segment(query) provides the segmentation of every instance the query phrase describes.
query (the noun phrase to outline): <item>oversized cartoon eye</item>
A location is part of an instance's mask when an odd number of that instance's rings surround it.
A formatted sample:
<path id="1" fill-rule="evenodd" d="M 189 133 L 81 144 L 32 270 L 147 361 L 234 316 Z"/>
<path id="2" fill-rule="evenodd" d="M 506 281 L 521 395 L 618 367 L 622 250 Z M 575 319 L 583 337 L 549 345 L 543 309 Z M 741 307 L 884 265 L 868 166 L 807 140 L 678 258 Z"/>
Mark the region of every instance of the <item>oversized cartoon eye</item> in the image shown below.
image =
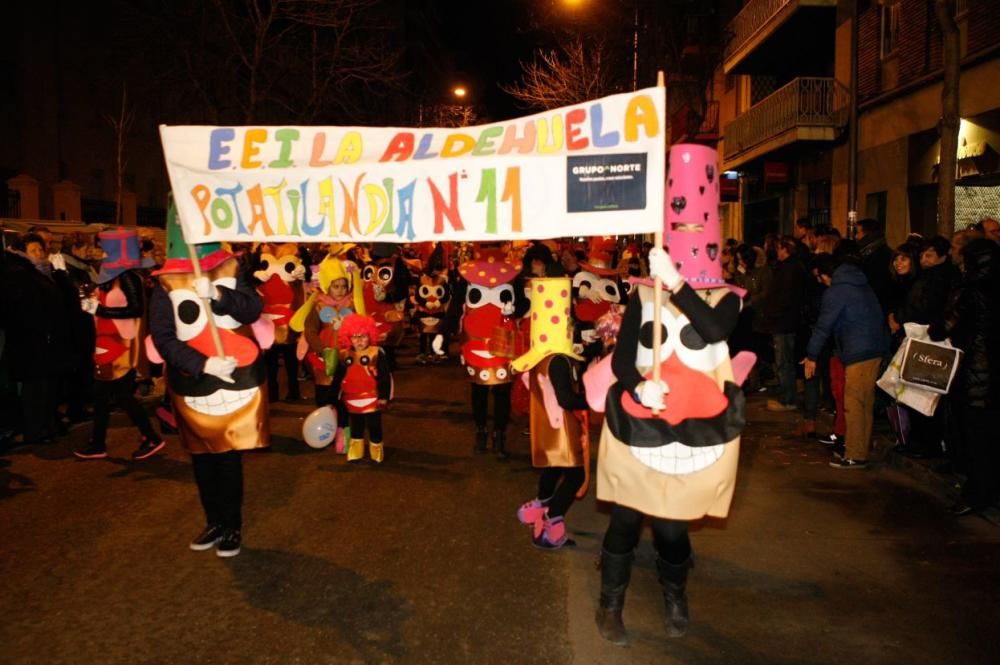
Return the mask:
<path id="1" fill-rule="evenodd" d="M 238 328 L 242 325 L 239 321 L 228 315 L 221 315 L 213 312 L 213 316 L 218 327 L 230 330 L 234 330 Z M 228 276 L 214 279 L 212 284 L 234 290 L 237 288 L 237 280 L 235 276 Z"/>
<path id="2" fill-rule="evenodd" d="M 471 307 L 479 307 L 483 305 L 485 291 L 483 288 L 476 285 L 470 285 L 466 295 L 466 304 Z"/>
<path id="3" fill-rule="evenodd" d="M 439 299 L 443 299 L 446 294 L 446 289 L 442 286 L 436 286 L 434 289 L 434 295 Z"/>
<path id="4" fill-rule="evenodd" d="M 265 259 L 262 258 L 259 263 L 260 267 L 260 271 L 265 272 L 269 270 L 270 264 L 269 260 Z"/>
<path id="5" fill-rule="evenodd" d="M 500 303 L 505 304 L 512 303 L 514 299 L 514 293 L 513 289 L 506 285 L 500 288 L 497 294 L 498 299 Z"/>
<path id="6" fill-rule="evenodd" d="M 491 380 L 490 379 L 490 372 L 488 369 L 484 369 L 480 371 L 479 376 L 480 380 L 485 381 L 483 382 Z"/>
<path id="7" fill-rule="evenodd" d="M 375 270 L 374 266 L 365 266 L 362 272 L 362 279 L 365 281 L 371 281 L 375 274 Z"/>
<path id="8" fill-rule="evenodd" d="M 204 309 L 200 300 L 194 290 L 184 289 L 175 289 L 168 292 L 168 296 L 173 306 L 177 338 L 182 341 L 188 341 L 198 336 L 203 330 L 207 321 Z"/>
<path id="9" fill-rule="evenodd" d="M 648 349 L 653 349 L 653 341 L 654 325 L 653 321 L 645 321 L 640 328 L 639 335 L 639 341 L 642 346 Z M 660 327 L 661 331 L 661 344 L 665 343 L 668 337 L 668 330 L 666 326 L 661 323 Z"/>
<path id="10" fill-rule="evenodd" d="M 380 281 L 384 283 L 387 283 L 391 281 L 393 276 L 393 269 L 390 267 L 380 267 L 377 272 L 377 276 Z"/>
<path id="11" fill-rule="evenodd" d="M 609 279 L 601 279 L 598 285 L 602 299 L 611 302 L 619 302 L 621 299 L 621 295 L 618 284 L 614 281 Z"/>
<path id="12" fill-rule="evenodd" d="M 646 367 L 651 367 L 653 363 L 653 321 L 654 315 L 652 303 L 643 303 L 642 316 L 639 332 L 639 344 L 636 351 L 636 366 L 641 368 Z M 661 326 L 660 330 L 661 340 L 659 355 L 661 362 L 669 357 L 675 345 L 674 340 L 676 336 L 675 317 L 667 307 L 661 307 Z"/>
<path id="13" fill-rule="evenodd" d="M 587 271 L 581 270 L 574 276 L 572 284 L 573 288 L 591 288 L 593 284 L 597 283 L 600 279 L 595 275 Z"/>
<path id="14" fill-rule="evenodd" d="M 690 323 L 681 328 L 680 340 L 684 347 L 693 350 L 699 350 L 704 349 L 707 345 L 707 343 Z"/>
<path id="15" fill-rule="evenodd" d="M 467 371 L 470 376 L 475 376 L 476 372 L 475 368 L 471 366 L 467 366 Z M 462 360 L 464 364 L 464 357 Z"/>
<path id="16" fill-rule="evenodd" d="M 420 296 L 425 299 L 430 297 L 431 293 L 431 287 L 427 285 L 421 285 L 418 291 Z"/>
<path id="17" fill-rule="evenodd" d="M 496 369 L 495 374 L 497 379 L 502 380 L 507 379 L 507 370 L 503 367 Z"/>
<path id="18" fill-rule="evenodd" d="M 296 263 L 292 261 L 289 261 L 284 264 L 284 271 L 289 274 L 293 273 L 296 269 Z"/>

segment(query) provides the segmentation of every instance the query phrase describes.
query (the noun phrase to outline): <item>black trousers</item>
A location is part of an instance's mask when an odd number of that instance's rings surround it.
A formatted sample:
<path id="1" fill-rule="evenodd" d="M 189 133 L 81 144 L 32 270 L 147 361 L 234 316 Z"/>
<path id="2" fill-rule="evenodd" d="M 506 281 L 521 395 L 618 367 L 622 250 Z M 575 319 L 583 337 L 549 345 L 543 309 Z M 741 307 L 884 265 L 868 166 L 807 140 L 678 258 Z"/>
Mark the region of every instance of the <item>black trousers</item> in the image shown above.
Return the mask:
<path id="1" fill-rule="evenodd" d="M 381 416 L 379 411 L 360 414 L 352 413 L 349 415 L 350 421 L 350 434 L 352 439 L 363 439 L 367 428 L 369 442 L 377 444 L 382 443 L 383 439 Z"/>
<path id="2" fill-rule="evenodd" d="M 1000 441 L 1000 409 L 995 409 L 966 406 L 962 410 L 961 424 L 966 458 L 968 462 L 967 478 L 962 488 L 962 497 L 967 504 L 977 510 L 988 508 L 1000 497 Z"/>
<path id="3" fill-rule="evenodd" d="M 228 529 L 241 529 L 242 522 L 241 509 L 243 497 L 243 479 L 242 454 L 239 450 L 223 453 L 205 453 L 192 455 L 192 466 L 207 524 L 212 525 L 220 525 Z"/>
<path id="4" fill-rule="evenodd" d="M 131 370 L 121 378 L 110 381 L 95 380 L 94 385 L 94 422 L 92 440 L 96 446 L 105 447 L 107 428 L 112 405 L 115 404 L 124 410 L 132 422 L 146 439 L 159 442 L 160 438 L 153 428 L 147 415 L 134 396 L 135 384 L 135 371 Z"/>
<path id="5" fill-rule="evenodd" d="M 487 429 L 488 413 L 488 404 L 489 394 L 492 390 L 494 397 L 494 430 L 505 430 L 509 422 L 511 407 L 511 383 L 491 385 L 471 384 L 471 397 L 474 420 L 477 429 Z"/>
<path id="6" fill-rule="evenodd" d="M 289 399 L 299 399 L 298 374 L 298 362 L 295 351 L 296 344 L 273 344 L 265 353 L 268 375 L 269 397 L 271 402 L 279 401 L 279 388 L 278 375 L 279 357 L 283 360 L 287 381 L 287 395 Z"/>
<path id="7" fill-rule="evenodd" d="M 610 523 L 603 542 L 604 550 L 613 554 L 623 555 L 631 553 L 638 544 L 645 515 L 638 511 L 615 503 L 612 508 Z M 654 547 L 661 558 L 671 564 L 678 565 L 686 562 L 691 554 L 691 549 L 687 522 L 654 518 L 650 518 L 654 539 Z"/>
<path id="8" fill-rule="evenodd" d="M 28 377 L 20 383 L 20 406 L 21 426 L 25 442 L 34 442 L 57 435 L 56 412 L 57 401 L 56 384 L 56 375 L 44 375 Z"/>
<path id="9" fill-rule="evenodd" d="M 548 499 L 548 514 L 550 518 L 564 516 L 575 501 L 576 494 L 585 481 L 585 472 L 583 467 L 550 467 L 543 469 L 539 483 L 537 496 L 543 500 Z"/>

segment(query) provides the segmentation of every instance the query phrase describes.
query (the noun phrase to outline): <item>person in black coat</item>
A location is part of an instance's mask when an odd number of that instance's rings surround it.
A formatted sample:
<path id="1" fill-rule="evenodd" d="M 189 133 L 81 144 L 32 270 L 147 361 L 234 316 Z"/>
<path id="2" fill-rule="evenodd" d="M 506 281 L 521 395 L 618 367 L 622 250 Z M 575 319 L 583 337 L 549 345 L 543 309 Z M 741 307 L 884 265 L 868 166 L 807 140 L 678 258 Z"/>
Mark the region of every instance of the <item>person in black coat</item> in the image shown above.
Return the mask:
<path id="1" fill-rule="evenodd" d="M 960 425 L 964 446 L 968 459 L 968 477 L 962 487 L 961 500 L 951 509 L 955 515 L 964 515 L 982 511 L 994 503 L 1000 493 L 1000 378 L 1000 248 L 991 240 L 977 239 L 968 243 L 963 250 L 964 279 L 950 301 L 942 319 L 931 324 L 929 334 L 935 340 L 950 339 L 952 344 L 964 352 L 950 392 L 960 409 Z"/>
<path id="2" fill-rule="evenodd" d="M 785 235 L 779 240 L 777 248 L 777 263 L 771 268 L 772 278 L 764 303 L 764 314 L 766 323 L 773 336 L 776 363 L 780 389 L 778 400 L 769 400 L 767 405 L 768 411 L 791 411 L 797 409 L 795 342 L 800 325 L 806 284 L 809 277 L 801 260 L 795 254 L 797 245 L 794 238 Z"/>
<path id="3" fill-rule="evenodd" d="M 20 385 L 19 424 L 23 443 L 45 442 L 58 434 L 59 426 L 56 417 L 56 388 L 60 377 L 71 364 L 68 356 L 70 328 L 63 296 L 57 284 L 51 277 L 51 266 L 47 260 L 44 242 L 39 236 L 28 234 L 4 253 L 3 268 L 0 278 L 0 325 L 5 335 L 3 354 L 12 380 Z"/>
<path id="4" fill-rule="evenodd" d="M 870 285 L 882 306 L 883 312 L 887 312 L 887 301 L 889 293 L 889 272 L 885 269 L 890 263 L 892 253 L 884 237 L 884 228 L 881 221 L 871 218 L 866 218 L 858 221 L 856 238 L 863 269 Z"/>

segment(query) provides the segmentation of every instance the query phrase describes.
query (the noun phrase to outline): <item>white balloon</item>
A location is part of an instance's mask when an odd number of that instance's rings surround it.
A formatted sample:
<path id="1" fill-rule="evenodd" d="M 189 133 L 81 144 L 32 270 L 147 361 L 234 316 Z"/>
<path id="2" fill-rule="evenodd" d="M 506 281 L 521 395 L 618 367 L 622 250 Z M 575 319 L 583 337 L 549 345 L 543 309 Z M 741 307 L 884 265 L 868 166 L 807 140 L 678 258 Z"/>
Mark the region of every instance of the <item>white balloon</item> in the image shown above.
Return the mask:
<path id="1" fill-rule="evenodd" d="M 302 435 L 305 442 L 312 448 L 321 449 L 326 447 L 333 443 L 336 437 L 338 427 L 336 410 L 329 406 L 321 406 L 307 416 L 303 424 Z"/>

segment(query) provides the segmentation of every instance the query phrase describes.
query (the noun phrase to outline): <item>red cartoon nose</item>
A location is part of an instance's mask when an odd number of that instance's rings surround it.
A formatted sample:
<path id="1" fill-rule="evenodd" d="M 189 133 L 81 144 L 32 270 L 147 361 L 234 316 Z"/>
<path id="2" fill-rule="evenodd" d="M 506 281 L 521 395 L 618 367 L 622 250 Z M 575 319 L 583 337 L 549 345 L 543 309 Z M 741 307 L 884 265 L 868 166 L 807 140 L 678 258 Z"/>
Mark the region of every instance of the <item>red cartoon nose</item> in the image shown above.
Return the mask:
<path id="1" fill-rule="evenodd" d="M 237 361 L 237 365 L 241 367 L 250 365 L 255 361 L 259 353 L 258 348 L 254 342 L 247 338 L 226 329 L 219 329 L 218 331 L 221 339 L 224 355 L 234 357 Z M 218 355 L 217 350 L 208 325 L 206 325 L 199 335 L 187 342 L 193 348 L 209 357 Z"/>

